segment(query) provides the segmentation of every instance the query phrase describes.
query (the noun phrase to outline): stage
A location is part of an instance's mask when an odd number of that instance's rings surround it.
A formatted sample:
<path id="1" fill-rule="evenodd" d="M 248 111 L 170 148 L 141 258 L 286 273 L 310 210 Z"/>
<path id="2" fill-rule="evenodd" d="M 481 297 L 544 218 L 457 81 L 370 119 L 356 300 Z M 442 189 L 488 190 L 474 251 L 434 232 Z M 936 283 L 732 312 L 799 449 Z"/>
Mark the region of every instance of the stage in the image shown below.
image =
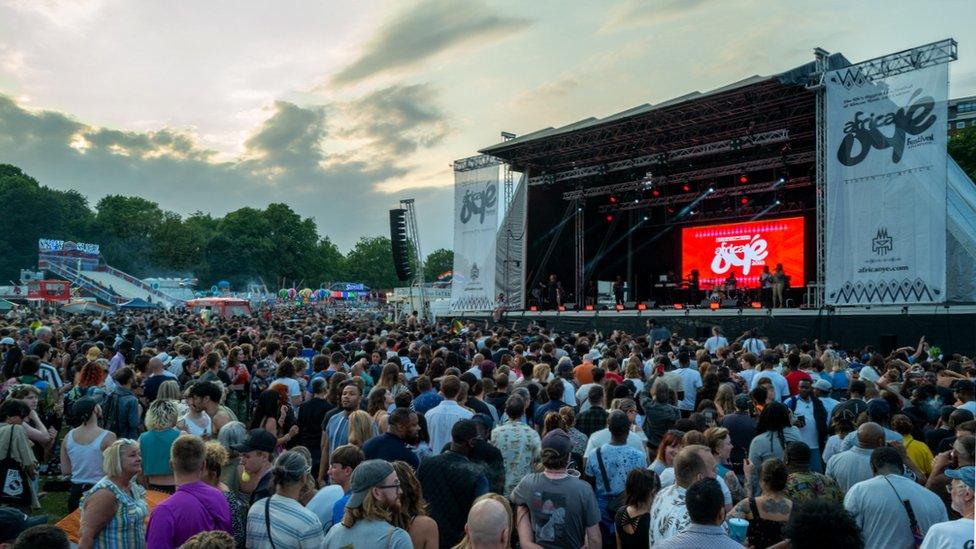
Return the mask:
<path id="1" fill-rule="evenodd" d="M 756 328 L 773 343 L 797 343 L 803 340 L 835 341 L 841 348 L 853 348 L 871 344 L 882 349 L 916 345 L 923 334 L 931 344 L 940 347 L 945 353 L 960 353 L 971 356 L 976 352 L 976 305 L 929 306 L 881 306 L 827 309 L 697 309 L 660 309 L 613 311 L 513 311 L 506 314 L 501 324 L 520 330 L 533 323 L 560 332 L 596 330 L 608 334 L 617 328 L 632 333 L 647 333 L 646 323 L 652 319 L 684 337 L 708 337 L 711 326 L 721 326 L 730 341 L 749 329 Z M 481 323 L 492 320 L 490 313 L 475 313 L 454 314 L 457 319 Z"/>

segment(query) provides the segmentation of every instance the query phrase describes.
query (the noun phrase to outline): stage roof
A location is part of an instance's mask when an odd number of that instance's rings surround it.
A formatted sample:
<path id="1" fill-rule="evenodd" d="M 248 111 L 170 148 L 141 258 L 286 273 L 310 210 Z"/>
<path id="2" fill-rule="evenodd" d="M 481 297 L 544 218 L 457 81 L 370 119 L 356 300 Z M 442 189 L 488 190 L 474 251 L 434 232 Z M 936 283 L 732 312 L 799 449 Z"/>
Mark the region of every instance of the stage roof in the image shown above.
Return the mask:
<path id="1" fill-rule="evenodd" d="M 512 164 L 515 169 L 535 168 L 544 171 L 556 171 L 582 165 L 622 159 L 637 152 L 644 154 L 656 151 L 666 140 L 671 148 L 685 142 L 695 144 L 694 132 L 687 132 L 690 126 L 709 125 L 709 138 L 719 138 L 723 131 L 740 136 L 748 129 L 763 132 L 762 121 L 756 118 L 757 111 L 778 109 L 779 118 L 800 114 L 812 116 L 813 112 L 796 112 L 797 108 L 812 102 L 812 94 L 803 88 L 815 71 L 815 61 L 777 74 L 766 76 L 755 75 L 707 92 L 695 91 L 654 105 L 645 104 L 602 118 L 591 117 L 557 128 L 546 128 L 481 149 L 480 153 L 496 157 Z M 828 56 L 828 67 L 832 70 L 849 66 L 850 62 L 841 53 Z M 602 147 L 609 143 L 617 144 L 612 151 Z M 724 118 L 725 126 L 719 127 L 714 123 Z M 626 141 L 633 141 L 633 147 L 621 146 Z M 801 97 L 805 98 L 802 105 L 796 101 Z"/>

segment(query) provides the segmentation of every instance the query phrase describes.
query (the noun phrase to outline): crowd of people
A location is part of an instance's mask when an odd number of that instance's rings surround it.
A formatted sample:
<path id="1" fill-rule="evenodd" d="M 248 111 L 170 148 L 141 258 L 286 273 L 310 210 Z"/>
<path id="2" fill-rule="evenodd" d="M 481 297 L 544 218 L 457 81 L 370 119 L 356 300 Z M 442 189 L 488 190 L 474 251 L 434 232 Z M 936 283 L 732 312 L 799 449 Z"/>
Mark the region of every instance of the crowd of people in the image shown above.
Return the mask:
<path id="1" fill-rule="evenodd" d="M 647 333 L 556 332 L 542 327 L 511 329 L 486 323 L 427 323 L 413 317 L 399 324 L 365 312 L 329 317 L 308 308 L 280 308 L 251 317 L 207 318 L 179 310 L 95 318 L 44 312 L 11 313 L 0 320 L 3 385 L 0 395 L 0 547 L 217 548 L 570 548 L 574 547 L 665 548 L 958 548 L 973 547 L 975 367 L 972 358 L 935 349 L 925 342 L 883 353 L 870 345 L 771 341 L 754 330 L 730 342 L 717 327 L 710 338 L 695 340 L 654 322 Z M 40 513 L 41 502 L 55 490 L 68 492 L 68 516 L 53 526 Z"/>

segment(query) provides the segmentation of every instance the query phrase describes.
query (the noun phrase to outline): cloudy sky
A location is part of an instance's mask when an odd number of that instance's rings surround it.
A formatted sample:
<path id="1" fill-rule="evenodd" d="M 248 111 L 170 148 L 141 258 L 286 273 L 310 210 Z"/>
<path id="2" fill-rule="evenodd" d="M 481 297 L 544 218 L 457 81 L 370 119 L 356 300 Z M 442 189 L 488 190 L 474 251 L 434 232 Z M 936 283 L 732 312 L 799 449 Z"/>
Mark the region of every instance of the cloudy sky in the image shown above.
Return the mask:
<path id="1" fill-rule="evenodd" d="M 816 45 L 858 61 L 952 36 L 959 41 L 960 60 L 950 65 L 950 96 L 976 95 L 976 1 L 633 0 L 603 1 L 360 0 L 356 2 L 215 0 L 162 2 L 131 0 L 0 0 L 0 161 L 19 165 L 49 187 L 79 189 L 93 204 L 105 194 L 139 194 L 183 215 L 200 210 L 220 215 L 237 208 L 283 202 L 317 221 L 322 236 L 330 236 L 346 252 L 360 236 L 388 233 L 387 210 L 406 197 L 416 197 L 424 250 L 451 246 L 452 161 L 498 141 L 499 131 L 522 133 L 665 100 L 695 90 L 707 90 L 756 74 L 772 74 L 811 60 Z"/>

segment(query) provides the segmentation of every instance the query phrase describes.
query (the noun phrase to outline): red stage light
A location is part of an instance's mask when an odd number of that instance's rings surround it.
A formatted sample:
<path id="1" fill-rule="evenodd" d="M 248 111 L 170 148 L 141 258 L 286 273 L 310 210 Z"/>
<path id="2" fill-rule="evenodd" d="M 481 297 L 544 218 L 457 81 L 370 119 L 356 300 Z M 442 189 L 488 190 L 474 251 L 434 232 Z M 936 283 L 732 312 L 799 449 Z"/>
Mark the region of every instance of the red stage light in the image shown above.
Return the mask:
<path id="1" fill-rule="evenodd" d="M 564 305 L 560 305 L 559 304 L 558 309 L 560 312 L 564 312 L 566 311 L 566 307 Z"/>
<path id="2" fill-rule="evenodd" d="M 709 306 L 711 310 L 717 310 L 720 308 L 720 304 L 716 302 L 714 302 L 709 304 Z"/>
<path id="3" fill-rule="evenodd" d="M 740 175 L 739 180 L 740 184 L 744 184 L 748 183 L 749 179 L 747 175 L 743 174 L 744 175 Z"/>
<path id="4" fill-rule="evenodd" d="M 654 189 L 653 191 L 652 189 L 652 194 L 654 197 L 658 197 L 660 196 L 660 192 L 658 189 Z"/>
<path id="5" fill-rule="evenodd" d="M 740 203 L 743 205 L 748 205 L 749 201 L 749 198 L 747 197 L 743 197 L 740 199 Z"/>
<path id="6" fill-rule="evenodd" d="M 535 305 L 531 305 L 529 308 L 529 310 L 533 312 L 537 312 L 538 311 L 538 307 Z"/>
<path id="7" fill-rule="evenodd" d="M 617 304 L 616 303 L 615 308 L 617 311 L 621 311 L 624 310 L 624 306 L 620 304 Z"/>
<path id="8" fill-rule="evenodd" d="M 675 303 L 674 305 L 674 309 L 679 310 L 681 310 L 685 308 L 685 305 L 681 303 Z"/>
<path id="9" fill-rule="evenodd" d="M 614 216 L 612 215 L 607 215 L 606 217 L 606 221 L 608 222 L 612 222 L 614 218 Z"/>
<path id="10" fill-rule="evenodd" d="M 617 197 L 612 195 L 609 198 L 610 203 L 612 204 L 616 204 L 618 201 Z"/>
<path id="11" fill-rule="evenodd" d="M 646 310 L 647 309 L 647 305 L 643 303 L 639 303 L 637 306 L 637 310 L 642 311 Z"/>
<path id="12" fill-rule="evenodd" d="M 686 184 L 682 186 L 682 190 L 685 192 L 689 192 L 691 191 L 691 187 L 688 185 Z"/>
<path id="13" fill-rule="evenodd" d="M 588 311 L 594 311 L 594 305 L 585 305 L 585 310 Z"/>
<path id="14" fill-rule="evenodd" d="M 753 301 L 752 303 L 751 301 L 751 308 L 756 309 L 761 309 L 762 307 L 762 303 L 757 301 Z"/>

